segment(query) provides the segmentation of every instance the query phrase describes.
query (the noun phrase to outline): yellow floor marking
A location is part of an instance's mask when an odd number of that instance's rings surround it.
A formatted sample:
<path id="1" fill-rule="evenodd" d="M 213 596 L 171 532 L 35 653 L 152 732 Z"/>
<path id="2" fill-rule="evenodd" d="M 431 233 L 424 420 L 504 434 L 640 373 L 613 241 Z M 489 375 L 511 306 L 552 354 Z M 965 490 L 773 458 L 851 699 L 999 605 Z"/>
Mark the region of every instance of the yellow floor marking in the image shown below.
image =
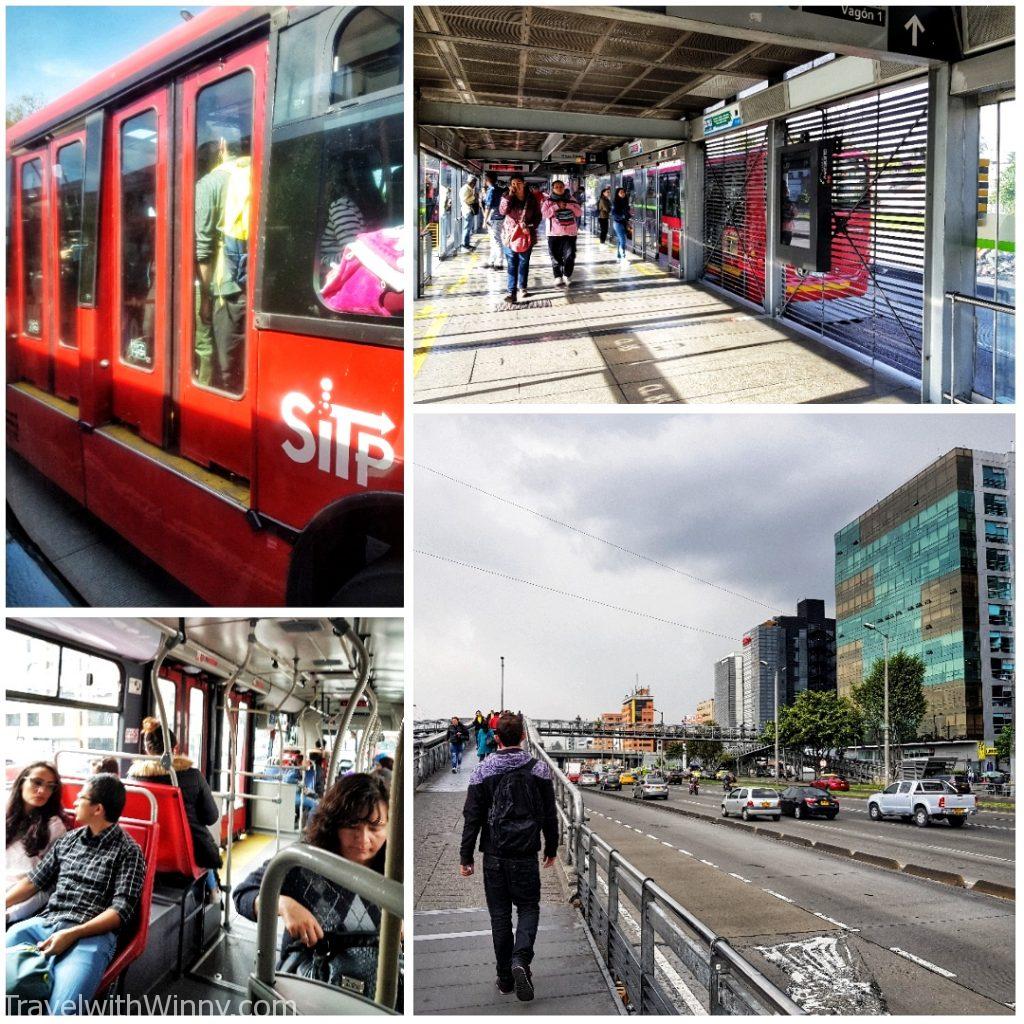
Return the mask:
<path id="1" fill-rule="evenodd" d="M 448 314 L 438 312 L 433 318 L 426 330 L 415 342 L 413 365 L 414 378 L 419 373 L 429 353 L 430 349 L 441 333 L 448 318 Z"/>

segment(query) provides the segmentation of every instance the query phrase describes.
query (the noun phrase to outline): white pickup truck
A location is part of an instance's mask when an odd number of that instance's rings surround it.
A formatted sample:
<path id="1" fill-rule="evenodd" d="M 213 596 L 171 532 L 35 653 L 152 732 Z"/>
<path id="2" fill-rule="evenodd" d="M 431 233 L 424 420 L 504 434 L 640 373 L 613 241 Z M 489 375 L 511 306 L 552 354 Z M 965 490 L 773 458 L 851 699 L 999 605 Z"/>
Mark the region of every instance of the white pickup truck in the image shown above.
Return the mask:
<path id="1" fill-rule="evenodd" d="M 868 814 L 873 821 L 880 821 L 887 817 L 901 817 L 913 821 L 919 827 L 926 827 L 934 820 L 944 819 L 954 828 L 962 827 L 968 815 L 976 813 L 976 799 L 974 795 L 960 795 L 949 783 L 936 779 L 904 780 L 893 783 L 880 793 L 872 794 L 868 799 Z"/>

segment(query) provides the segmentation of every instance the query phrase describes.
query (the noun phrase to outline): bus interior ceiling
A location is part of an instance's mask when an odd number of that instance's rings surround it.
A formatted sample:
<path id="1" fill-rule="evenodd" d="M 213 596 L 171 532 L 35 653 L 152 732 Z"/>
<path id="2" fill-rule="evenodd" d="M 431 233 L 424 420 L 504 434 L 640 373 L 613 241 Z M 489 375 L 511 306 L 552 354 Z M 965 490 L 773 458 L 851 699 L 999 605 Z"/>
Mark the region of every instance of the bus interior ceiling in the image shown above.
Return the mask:
<path id="1" fill-rule="evenodd" d="M 864 46 L 866 26 L 778 9 L 755 27 L 742 21 L 744 8 L 420 7 L 414 11 L 414 60 L 422 210 L 454 223 L 429 225 L 436 259 L 459 252 L 458 203 L 443 213 L 423 199 L 492 167 L 504 178 L 513 169 L 544 183 L 557 176 L 585 192 L 585 223 L 592 224 L 599 187 L 621 184 L 632 197 L 631 252 L 690 283 L 707 285 L 742 312 L 755 308 L 792 332 L 931 400 L 1012 401 L 1014 356 L 1012 211 L 985 212 L 996 190 L 989 167 L 1010 159 L 999 140 L 977 143 L 979 109 L 1013 102 L 1013 8 L 996 8 L 983 40 L 973 8 L 943 8 L 961 43 L 954 57 L 901 49 L 882 33 Z M 788 215 L 777 183 L 780 147 L 821 140 L 832 148 L 829 204 L 832 245 L 830 270 L 794 266 L 776 254 L 775 235 Z M 950 241 L 967 237 L 962 258 L 939 260 L 925 233 L 926 222 Z M 959 328 L 948 317 L 950 288 L 995 305 L 962 313 Z M 943 153 L 940 136 L 955 129 L 967 140 L 962 153 Z M 428 296 L 437 317 L 462 311 L 435 289 Z M 421 291 L 430 283 L 430 256 L 420 242 L 417 281 Z M 925 190 L 932 174 L 950 181 L 943 206 Z M 992 246 L 1008 255 L 985 261 Z M 928 258 L 938 261 L 929 282 Z"/>
<path id="2" fill-rule="evenodd" d="M 28 759 L 55 761 L 65 784 L 65 808 L 106 751 L 117 757 L 122 778 L 139 752 L 141 720 L 150 715 L 175 732 L 177 748 L 208 780 L 223 813 L 209 831 L 225 856 L 219 874 L 221 900 L 207 898 L 205 871 L 195 867 L 190 876 L 162 870 L 182 860 L 182 853 L 164 850 L 164 840 L 191 848 L 191 838 L 160 784 L 149 784 L 161 837 L 145 949 L 108 991 L 124 995 L 219 1000 L 238 1012 L 256 961 L 256 925 L 236 914 L 229 892 L 248 874 L 296 842 L 311 813 L 288 772 L 319 747 L 330 767 L 324 786 L 348 771 L 370 771 L 375 753 L 396 753 L 404 716 L 404 624 L 395 618 L 52 618 L 13 618 L 8 621 L 7 649 L 14 655 L 6 683 L 6 773 L 7 786 Z M 130 788 L 125 818 L 134 818 L 141 794 Z M 391 787 L 391 802 L 401 808 L 401 781 L 396 772 Z"/>

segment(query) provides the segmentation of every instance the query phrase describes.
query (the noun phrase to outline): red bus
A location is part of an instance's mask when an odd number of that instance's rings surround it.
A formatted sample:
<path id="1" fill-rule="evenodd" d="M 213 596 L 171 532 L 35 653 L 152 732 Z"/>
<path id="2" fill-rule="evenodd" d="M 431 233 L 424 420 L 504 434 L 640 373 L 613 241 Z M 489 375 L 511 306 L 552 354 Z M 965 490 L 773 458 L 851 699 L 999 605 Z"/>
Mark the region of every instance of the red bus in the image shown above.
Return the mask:
<path id="1" fill-rule="evenodd" d="M 401 605 L 403 513 L 402 257 L 403 191 L 402 8 L 348 7 L 284 9 L 216 7 L 199 15 L 8 130 L 7 445 L 211 605 Z"/>
<path id="2" fill-rule="evenodd" d="M 869 156 L 865 152 L 852 150 L 838 153 L 834 158 L 832 269 L 827 273 L 800 273 L 789 264 L 784 267 L 785 299 L 797 302 L 817 302 L 865 295 L 870 283 L 870 248 L 872 228 Z M 754 304 L 763 302 L 765 284 L 766 228 L 765 188 L 766 151 L 762 148 L 722 157 L 709 157 L 709 167 L 726 188 L 740 187 L 744 195 L 744 217 L 724 226 L 720 243 L 721 267 L 712 262 L 706 268 L 706 278 L 743 295 Z"/>

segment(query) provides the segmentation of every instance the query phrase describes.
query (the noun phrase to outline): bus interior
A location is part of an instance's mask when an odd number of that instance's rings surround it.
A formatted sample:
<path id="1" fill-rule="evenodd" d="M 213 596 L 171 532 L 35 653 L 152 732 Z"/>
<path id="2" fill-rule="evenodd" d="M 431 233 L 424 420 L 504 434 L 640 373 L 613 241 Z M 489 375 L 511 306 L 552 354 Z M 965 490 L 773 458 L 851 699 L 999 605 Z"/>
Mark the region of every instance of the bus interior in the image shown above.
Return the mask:
<path id="1" fill-rule="evenodd" d="M 48 618 L 8 618 L 6 633 L 9 669 L 5 689 L 5 773 L 8 791 L 23 766 L 38 760 L 55 764 L 60 775 L 65 825 L 74 828 L 73 801 L 102 758 L 115 758 L 129 797 L 120 824 L 141 846 L 148 866 L 138 913 L 119 933 L 117 949 L 96 996 L 97 1012 L 139 1012 L 260 1013 L 396 1013 L 402 1010 L 404 625 L 399 618 Z M 380 908 L 375 978 L 362 992 L 276 971 L 283 926 L 276 913 L 277 895 L 288 871 L 297 865 L 324 877 Z M 313 810 L 299 794 L 310 750 L 321 752 L 325 790 L 351 772 L 377 772 L 389 791 L 386 852 L 383 874 L 299 840 Z M 174 771 L 180 755 L 203 773 L 222 812 L 210 832 L 222 855 L 217 894 L 194 859 L 192 836 Z M 258 925 L 240 916 L 231 897 L 233 887 L 262 864 L 268 865 L 258 895 Z M 167 752 L 173 730 L 175 759 L 143 753 L 140 730 L 146 717 L 157 719 Z M 171 785 L 145 781 L 128 770 L 137 761 L 156 761 L 171 777 Z"/>

